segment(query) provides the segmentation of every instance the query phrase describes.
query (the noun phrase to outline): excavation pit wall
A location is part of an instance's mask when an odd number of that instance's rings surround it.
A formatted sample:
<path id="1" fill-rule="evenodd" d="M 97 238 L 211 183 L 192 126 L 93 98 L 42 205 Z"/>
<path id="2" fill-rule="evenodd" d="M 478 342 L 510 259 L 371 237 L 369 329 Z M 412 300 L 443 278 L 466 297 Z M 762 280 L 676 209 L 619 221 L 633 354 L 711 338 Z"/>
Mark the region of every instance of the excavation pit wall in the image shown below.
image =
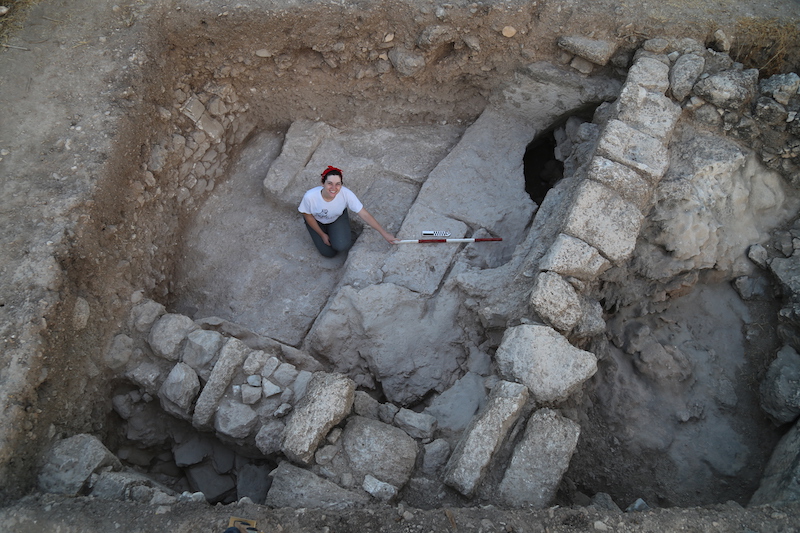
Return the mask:
<path id="1" fill-rule="evenodd" d="M 435 104 L 418 101 L 419 78 L 406 81 L 406 93 L 387 95 L 382 83 L 364 89 L 364 100 L 348 94 L 301 92 L 296 87 L 309 82 L 304 62 L 322 61 L 332 70 L 330 59 L 310 48 L 301 54 L 277 54 L 268 48 L 258 48 L 252 55 L 274 62 L 269 75 L 284 79 L 298 72 L 295 86 L 273 99 L 253 97 L 253 88 L 222 84 L 216 76 L 250 76 L 245 59 L 239 71 L 218 70 L 221 39 L 205 39 L 199 44 L 183 40 L 173 53 L 210 67 L 197 69 L 183 78 L 162 84 L 141 85 L 132 79 L 131 90 L 121 89 L 119 103 L 140 115 L 121 131 L 133 141 L 121 140 L 115 167 L 128 183 L 114 182 L 99 192 L 92 222 L 85 227 L 86 236 L 78 235 L 76 262 L 86 261 L 87 265 L 68 271 L 75 279 L 75 300 L 67 300 L 66 309 L 105 309 L 113 324 L 86 331 L 82 340 L 108 340 L 119 331 L 130 303 L 130 295 L 141 289 L 150 297 L 170 301 L 177 247 L 192 209 L 203 202 L 227 177 L 229 163 L 236 159 L 236 151 L 249 134 L 272 128 L 281 132 L 301 118 L 347 127 L 351 123 L 366 127 L 386 124 L 379 118 L 361 109 L 360 102 L 381 102 L 376 106 L 394 118 L 389 123 L 416 124 L 449 120 L 471 125 L 487 104 L 495 80 L 487 81 L 483 73 L 459 90 L 425 87 L 436 93 Z M 153 60 L 148 57 L 170 57 L 146 50 L 135 58 L 146 70 L 150 61 L 161 63 L 154 70 L 173 71 L 181 61 Z M 354 75 L 368 86 L 372 73 L 368 69 Z M 95 242 L 112 251 L 107 257 L 96 255 Z M 85 424 L 87 431 L 104 432 L 104 423 Z M 483 326 L 492 329 L 492 314 L 485 313 Z M 86 376 L 95 377 L 103 373 L 100 363 Z M 270 87 L 268 78 L 260 86 L 258 73 L 251 80 L 261 87 Z M 285 29 L 287 20 L 282 18 L 280 27 Z M 109 398 L 100 390 L 96 397 Z M 103 273 L 114 271 L 111 280 Z M 419 110 L 409 114 L 409 105 Z M 403 78 L 398 76 L 398 85 L 403 86 Z M 314 85 L 329 87 L 331 82 Z M 205 110 L 199 114 L 198 102 Z M 186 49 L 198 50 L 184 55 Z M 330 49 L 339 50 L 337 42 Z M 106 411 L 100 407 L 95 415 Z M 77 310 L 73 316 L 84 316 Z"/>

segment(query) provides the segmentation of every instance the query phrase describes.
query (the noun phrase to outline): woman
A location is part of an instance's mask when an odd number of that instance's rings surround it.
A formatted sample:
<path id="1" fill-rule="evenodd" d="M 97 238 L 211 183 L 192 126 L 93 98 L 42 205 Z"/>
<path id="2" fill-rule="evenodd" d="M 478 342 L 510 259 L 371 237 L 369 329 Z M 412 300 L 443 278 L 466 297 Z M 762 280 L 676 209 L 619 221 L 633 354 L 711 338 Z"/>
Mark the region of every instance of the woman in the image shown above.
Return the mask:
<path id="1" fill-rule="evenodd" d="M 363 206 L 354 193 L 342 184 L 342 170 L 329 165 L 321 174 L 321 185 L 306 192 L 297 211 L 303 214 L 306 226 L 315 245 L 324 257 L 333 257 L 339 252 L 347 251 L 352 245 L 348 209 L 358 214 L 363 221 L 381 234 L 384 239 L 391 244 L 395 244 L 396 237 L 387 232 Z"/>

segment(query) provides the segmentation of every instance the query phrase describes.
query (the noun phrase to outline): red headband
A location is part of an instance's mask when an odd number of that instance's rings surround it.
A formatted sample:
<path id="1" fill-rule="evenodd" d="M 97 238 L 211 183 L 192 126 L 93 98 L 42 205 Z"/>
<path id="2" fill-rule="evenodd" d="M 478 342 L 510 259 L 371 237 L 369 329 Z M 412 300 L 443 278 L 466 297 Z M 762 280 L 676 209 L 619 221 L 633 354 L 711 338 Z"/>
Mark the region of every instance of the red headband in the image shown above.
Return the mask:
<path id="1" fill-rule="evenodd" d="M 332 166 L 328 166 L 322 173 L 321 175 L 323 178 L 325 177 L 332 172 L 336 172 L 340 175 L 343 174 L 341 170 L 337 168 Z"/>

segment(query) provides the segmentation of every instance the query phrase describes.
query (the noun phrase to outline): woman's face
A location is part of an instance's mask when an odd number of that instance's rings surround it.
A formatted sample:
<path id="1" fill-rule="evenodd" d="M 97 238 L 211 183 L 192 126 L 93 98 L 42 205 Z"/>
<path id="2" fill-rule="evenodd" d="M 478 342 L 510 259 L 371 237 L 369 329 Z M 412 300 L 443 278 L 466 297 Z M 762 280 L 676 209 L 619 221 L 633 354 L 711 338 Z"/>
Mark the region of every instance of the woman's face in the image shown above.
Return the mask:
<path id="1" fill-rule="evenodd" d="M 329 198 L 333 198 L 340 192 L 342 185 L 342 181 L 341 176 L 337 175 L 328 175 L 323 183 L 323 186 Z"/>

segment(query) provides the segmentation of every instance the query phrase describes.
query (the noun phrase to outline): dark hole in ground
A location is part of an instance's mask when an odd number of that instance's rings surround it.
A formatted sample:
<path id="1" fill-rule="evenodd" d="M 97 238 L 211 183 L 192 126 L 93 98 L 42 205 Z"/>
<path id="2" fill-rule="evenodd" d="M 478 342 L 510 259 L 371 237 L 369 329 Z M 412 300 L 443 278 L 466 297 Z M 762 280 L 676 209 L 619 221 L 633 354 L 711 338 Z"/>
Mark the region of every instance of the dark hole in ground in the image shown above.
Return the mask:
<path id="1" fill-rule="evenodd" d="M 549 190 L 563 177 L 564 164 L 555 157 L 556 140 L 554 134 L 555 130 L 550 130 L 536 138 L 528 145 L 523 160 L 526 191 L 533 201 L 540 205 Z"/>

